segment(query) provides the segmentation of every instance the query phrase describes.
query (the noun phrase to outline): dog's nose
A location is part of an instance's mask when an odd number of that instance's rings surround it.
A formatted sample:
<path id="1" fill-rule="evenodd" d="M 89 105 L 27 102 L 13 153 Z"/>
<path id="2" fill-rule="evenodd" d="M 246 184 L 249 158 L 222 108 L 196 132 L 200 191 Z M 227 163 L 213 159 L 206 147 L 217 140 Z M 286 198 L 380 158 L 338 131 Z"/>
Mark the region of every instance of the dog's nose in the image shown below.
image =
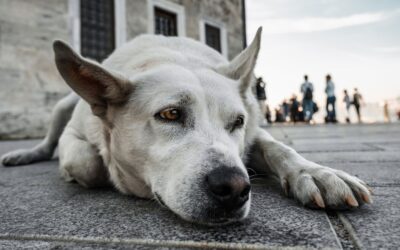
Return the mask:
<path id="1" fill-rule="evenodd" d="M 208 186 L 209 191 L 213 197 L 217 200 L 224 209 L 231 211 L 239 208 L 249 199 L 249 195 L 251 187 L 247 176 L 240 171 L 236 168 L 223 166 L 224 167 L 219 167 L 211 171 L 206 177 L 206 182 Z"/>

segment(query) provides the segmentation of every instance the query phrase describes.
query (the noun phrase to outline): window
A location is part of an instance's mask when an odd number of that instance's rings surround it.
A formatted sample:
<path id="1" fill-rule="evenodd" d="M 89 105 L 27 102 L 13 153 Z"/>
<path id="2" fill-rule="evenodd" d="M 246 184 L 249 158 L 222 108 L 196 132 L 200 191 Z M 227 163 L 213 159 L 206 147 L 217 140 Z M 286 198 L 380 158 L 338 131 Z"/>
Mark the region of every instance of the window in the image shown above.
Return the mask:
<path id="1" fill-rule="evenodd" d="M 155 34 L 161 34 L 167 36 L 177 36 L 177 17 L 174 13 L 155 7 L 154 10 L 154 16 Z"/>
<path id="2" fill-rule="evenodd" d="M 227 31 L 225 23 L 205 17 L 199 21 L 199 31 L 200 41 L 219 52 L 226 58 L 228 58 L 228 44 Z"/>
<path id="3" fill-rule="evenodd" d="M 206 22 L 205 27 L 205 43 L 216 50 L 221 53 L 222 52 L 221 47 L 221 33 L 219 28 L 208 24 Z"/>
<path id="4" fill-rule="evenodd" d="M 100 62 L 106 58 L 115 48 L 114 11 L 114 0 L 80 0 L 80 20 L 81 54 L 86 57 L 96 60 Z"/>
<path id="5" fill-rule="evenodd" d="M 167 36 L 185 36 L 186 34 L 185 8 L 183 5 L 175 3 L 170 0 L 147 0 L 147 4 L 148 22 L 147 30 L 149 34 L 161 34 Z"/>

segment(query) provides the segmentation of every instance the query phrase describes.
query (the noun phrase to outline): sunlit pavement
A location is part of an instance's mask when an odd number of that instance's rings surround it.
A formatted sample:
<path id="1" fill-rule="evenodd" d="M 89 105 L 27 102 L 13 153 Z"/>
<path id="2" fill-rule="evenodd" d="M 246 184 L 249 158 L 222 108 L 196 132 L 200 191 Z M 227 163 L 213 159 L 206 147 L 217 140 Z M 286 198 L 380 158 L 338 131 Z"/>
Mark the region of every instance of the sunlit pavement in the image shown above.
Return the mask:
<path id="1" fill-rule="evenodd" d="M 280 189 L 267 180 L 265 184 L 254 184 L 252 198 L 252 209 L 248 219 L 242 222 L 217 228 L 194 225 L 183 221 L 153 201 L 139 199 L 122 195 L 111 189 L 87 190 L 73 183 L 65 183 L 58 175 L 57 160 L 20 167 L 10 168 L 0 167 L 0 249 L 28 248 L 47 249 L 51 248 L 62 249 L 110 249 L 197 248 L 201 247 L 214 248 L 298 248 L 369 249 L 385 248 L 397 249 L 400 244 L 400 123 L 390 125 L 360 125 L 274 126 L 267 128 L 276 138 L 293 147 L 307 158 L 326 165 L 347 171 L 363 179 L 374 189 L 373 204 L 349 211 L 331 212 L 312 210 L 301 207 L 298 203 L 285 197 Z M 0 141 L 0 154 L 13 149 L 34 145 L 37 141 Z"/>

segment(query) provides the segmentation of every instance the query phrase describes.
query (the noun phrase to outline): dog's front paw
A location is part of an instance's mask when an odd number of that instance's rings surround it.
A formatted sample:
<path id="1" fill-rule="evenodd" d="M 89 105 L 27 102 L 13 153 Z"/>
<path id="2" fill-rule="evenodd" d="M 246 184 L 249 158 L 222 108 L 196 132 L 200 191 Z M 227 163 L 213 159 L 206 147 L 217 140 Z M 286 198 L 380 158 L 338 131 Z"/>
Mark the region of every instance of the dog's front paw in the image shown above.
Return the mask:
<path id="1" fill-rule="evenodd" d="M 19 149 L 5 154 L 1 157 L 1 161 L 4 166 L 13 166 L 24 165 L 39 161 L 52 159 L 51 158 L 51 154 L 45 153 L 41 151 L 32 149 Z"/>
<path id="2" fill-rule="evenodd" d="M 315 208 L 324 208 L 341 209 L 357 207 L 365 203 L 372 203 L 371 192 L 372 192 L 365 182 L 354 176 L 352 176 L 342 171 L 329 168 L 312 163 L 312 166 L 302 167 L 282 178 L 281 183 L 286 193 L 292 195 L 304 205 Z"/>
<path id="3" fill-rule="evenodd" d="M 31 161 L 32 163 L 32 156 L 31 152 L 28 151 L 30 150 L 21 149 L 19 150 L 13 151 L 3 155 L 1 158 L 1 161 L 4 166 L 13 166 L 29 164 Z"/>

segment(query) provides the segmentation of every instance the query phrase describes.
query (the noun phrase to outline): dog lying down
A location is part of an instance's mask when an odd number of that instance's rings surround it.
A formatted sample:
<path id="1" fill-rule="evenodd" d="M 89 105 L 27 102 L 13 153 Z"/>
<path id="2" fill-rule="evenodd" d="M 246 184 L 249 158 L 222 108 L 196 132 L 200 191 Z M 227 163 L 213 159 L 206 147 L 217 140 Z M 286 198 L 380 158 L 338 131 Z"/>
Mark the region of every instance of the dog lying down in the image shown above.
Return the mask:
<path id="1" fill-rule="evenodd" d="M 371 191 L 363 181 L 342 171 L 329 168 L 307 160 L 282 143 L 275 140 L 263 129 L 259 128 L 260 110 L 251 89 L 255 79 L 253 72 L 260 46 L 261 32 L 260 27 L 251 45 L 229 62 L 217 52 L 201 43 L 187 38 L 144 35 L 138 37 L 113 52 L 101 65 L 81 57 L 62 41 L 54 41 L 55 62 L 61 75 L 74 92 L 58 102 L 53 112 L 50 128 L 44 140 L 33 149 L 13 151 L 3 156 L 2 161 L 5 166 L 21 165 L 39 161 L 50 160 L 58 143 L 61 176 L 67 181 L 75 181 L 87 188 L 102 186 L 112 183 L 120 192 L 145 198 L 154 198 L 185 220 L 210 225 L 220 224 L 241 220 L 249 214 L 251 199 L 251 189 L 246 166 L 260 173 L 267 173 L 277 177 L 287 195 L 293 197 L 307 207 L 339 209 L 357 207 L 362 204 L 371 202 Z"/>

